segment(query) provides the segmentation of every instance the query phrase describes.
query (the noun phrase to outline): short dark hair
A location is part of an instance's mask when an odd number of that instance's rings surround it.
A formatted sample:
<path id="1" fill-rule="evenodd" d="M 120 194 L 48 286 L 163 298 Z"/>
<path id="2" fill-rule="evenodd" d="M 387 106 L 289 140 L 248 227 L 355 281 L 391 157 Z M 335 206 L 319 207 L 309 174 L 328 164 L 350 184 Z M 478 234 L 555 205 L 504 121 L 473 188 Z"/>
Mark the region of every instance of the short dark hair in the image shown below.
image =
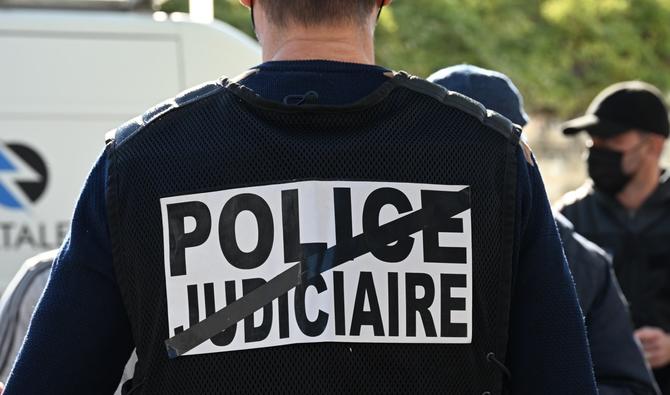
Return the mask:
<path id="1" fill-rule="evenodd" d="M 271 22 L 280 26 L 285 26 L 290 22 L 308 26 L 324 24 L 346 23 L 357 24 L 364 24 L 375 6 L 376 0 L 257 0 L 262 3 Z"/>

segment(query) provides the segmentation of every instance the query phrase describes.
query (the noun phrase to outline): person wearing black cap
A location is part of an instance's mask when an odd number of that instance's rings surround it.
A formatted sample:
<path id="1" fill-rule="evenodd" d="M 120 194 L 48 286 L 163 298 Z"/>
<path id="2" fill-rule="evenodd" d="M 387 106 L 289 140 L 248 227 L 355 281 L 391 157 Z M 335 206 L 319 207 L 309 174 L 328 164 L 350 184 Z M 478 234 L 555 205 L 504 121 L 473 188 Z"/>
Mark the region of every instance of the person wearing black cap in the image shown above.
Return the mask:
<path id="1" fill-rule="evenodd" d="M 614 259 L 614 268 L 625 295 L 629 301 L 637 336 L 642 343 L 646 357 L 652 367 L 663 393 L 670 395 L 670 173 L 660 168 L 659 164 L 665 140 L 670 132 L 667 109 L 661 92 L 651 85 L 637 81 L 614 84 L 606 89 L 595 98 L 585 115 L 562 125 L 563 132 L 570 136 L 585 130 L 591 138 L 587 163 L 590 180 L 577 190 L 566 194 L 556 206 L 574 225 L 576 230 L 605 249 Z"/>
<path id="2" fill-rule="evenodd" d="M 586 321 L 588 335 L 599 393 L 603 395 L 642 394 L 658 394 L 654 379 L 645 363 L 640 349 L 633 336 L 633 330 L 625 301 L 612 270 L 610 257 L 600 248 L 574 231 L 573 225 L 561 213 L 556 213 L 556 220 L 570 269 L 574 277 L 577 292 Z M 523 107 L 523 97 L 512 81 L 504 74 L 470 65 L 459 65 L 443 69 L 430 76 L 429 80 L 446 88 L 465 95 L 484 104 L 487 108 L 497 112 L 523 127 L 528 123 L 529 119 Z"/>

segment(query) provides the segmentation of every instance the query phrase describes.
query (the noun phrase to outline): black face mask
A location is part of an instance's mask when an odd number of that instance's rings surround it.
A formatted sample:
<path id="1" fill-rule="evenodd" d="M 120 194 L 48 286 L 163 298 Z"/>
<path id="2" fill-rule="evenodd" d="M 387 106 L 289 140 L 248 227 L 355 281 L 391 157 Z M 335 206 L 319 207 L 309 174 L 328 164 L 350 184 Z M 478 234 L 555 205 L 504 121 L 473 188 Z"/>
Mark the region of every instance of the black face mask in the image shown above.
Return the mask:
<path id="1" fill-rule="evenodd" d="M 625 174 L 622 167 L 623 153 L 607 149 L 591 147 L 588 158 L 588 171 L 589 175 L 593 181 L 596 189 L 611 196 L 615 195 L 623 189 L 632 179 L 632 175 Z"/>

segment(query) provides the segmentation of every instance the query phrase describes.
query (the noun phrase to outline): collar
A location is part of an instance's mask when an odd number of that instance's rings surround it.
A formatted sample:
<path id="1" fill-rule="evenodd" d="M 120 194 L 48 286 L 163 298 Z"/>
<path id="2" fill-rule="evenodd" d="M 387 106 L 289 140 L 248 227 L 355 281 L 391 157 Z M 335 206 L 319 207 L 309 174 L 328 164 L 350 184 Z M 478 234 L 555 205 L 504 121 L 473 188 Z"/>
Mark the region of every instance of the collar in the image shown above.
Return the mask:
<path id="1" fill-rule="evenodd" d="M 253 69 L 260 71 L 281 72 L 291 71 L 292 72 L 341 73 L 384 73 L 391 70 L 381 66 L 365 64 L 314 59 L 316 60 L 301 60 L 279 61 L 268 61 L 254 67 Z"/>

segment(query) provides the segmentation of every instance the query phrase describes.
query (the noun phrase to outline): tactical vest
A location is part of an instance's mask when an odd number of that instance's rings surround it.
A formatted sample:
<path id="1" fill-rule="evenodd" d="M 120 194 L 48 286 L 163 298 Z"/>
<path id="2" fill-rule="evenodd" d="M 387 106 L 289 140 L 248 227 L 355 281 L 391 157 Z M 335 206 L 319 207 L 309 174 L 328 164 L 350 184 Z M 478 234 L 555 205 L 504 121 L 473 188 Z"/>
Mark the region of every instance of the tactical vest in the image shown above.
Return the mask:
<path id="1" fill-rule="evenodd" d="M 512 280 L 518 132 L 510 122 L 469 99 L 404 73 L 397 73 L 366 98 L 351 105 L 288 105 L 264 99 L 240 84 L 226 79 L 201 86 L 157 107 L 115 131 L 108 141 L 109 174 L 107 200 L 115 270 L 139 356 L 134 378 L 125 388 L 134 394 L 311 393 L 406 393 L 503 394 Z M 239 321 L 178 357 L 169 356 L 164 343 L 238 300 L 257 305 Z M 301 272 L 295 288 L 261 306 L 260 287 L 294 266 Z"/>

